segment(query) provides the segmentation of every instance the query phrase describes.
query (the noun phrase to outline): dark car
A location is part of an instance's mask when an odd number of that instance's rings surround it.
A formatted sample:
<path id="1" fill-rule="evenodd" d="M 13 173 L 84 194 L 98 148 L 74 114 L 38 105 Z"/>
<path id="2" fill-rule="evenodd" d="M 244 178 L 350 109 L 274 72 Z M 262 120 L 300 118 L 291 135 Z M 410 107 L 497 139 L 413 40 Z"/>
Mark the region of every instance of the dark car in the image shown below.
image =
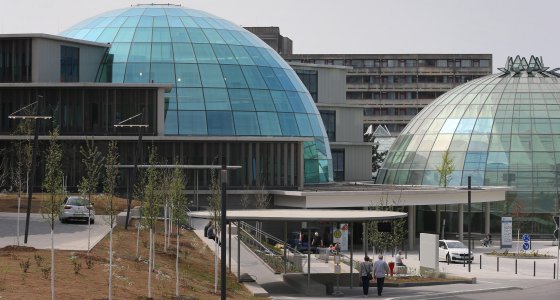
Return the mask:
<path id="1" fill-rule="evenodd" d="M 290 233 L 288 237 L 288 244 L 293 248 L 300 252 L 304 253 L 309 251 L 308 229 L 306 228 L 305 228 L 300 231 L 295 231 Z M 311 228 L 311 241 L 313 238 L 313 234 L 319 230 L 316 228 Z M 311 247 L 311 252 L 313 253 L 317 253 L 317 248 L 315 247 Z"/>

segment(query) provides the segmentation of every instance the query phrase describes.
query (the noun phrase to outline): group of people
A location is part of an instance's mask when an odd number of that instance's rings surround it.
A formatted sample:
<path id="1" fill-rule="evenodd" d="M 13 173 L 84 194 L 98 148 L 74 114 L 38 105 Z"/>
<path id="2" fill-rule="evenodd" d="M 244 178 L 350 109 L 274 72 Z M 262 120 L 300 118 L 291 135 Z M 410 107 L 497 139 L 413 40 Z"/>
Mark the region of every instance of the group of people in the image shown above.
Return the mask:
<path id="1" fill-rule="evenodd" d="M 372 279 L 376 279 L 376 283 L 378 296 L 382 296 L 385 275 L 389 274 L 389 268 L 388 263 L 384 261 L 383 257 L 384 256 L 380 254 L 377 261 L 374 263 L 370 261 L 370 257 L 366 255 L 363 261 L 360 266 L 360 274 L 362 281 L 363 293 L 364 297 L 367 297 L 369 293 L 369 284 Z M 402 259 L 402 253 L 399 249 L 395 258 L 395 266 L 405 266 Z"/>

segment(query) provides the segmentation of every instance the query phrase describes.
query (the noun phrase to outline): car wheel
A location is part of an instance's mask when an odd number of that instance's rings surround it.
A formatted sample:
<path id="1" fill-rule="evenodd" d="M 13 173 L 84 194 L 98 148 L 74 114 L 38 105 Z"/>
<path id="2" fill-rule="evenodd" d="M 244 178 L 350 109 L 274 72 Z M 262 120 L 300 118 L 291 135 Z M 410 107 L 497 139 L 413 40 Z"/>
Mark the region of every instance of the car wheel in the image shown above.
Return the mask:
<path id="1" fill-rule="evenodd" d="M 448 264 L 452 261 L 451 260 L 449 253 L 446 255 L 446 261 Z"/>
<path id="2" fill-rule="evenodd" d="M 95 224 L 95 219 L 91 219 L 90 222 L 90 224 Z"/>
<path id="3" fill-rule="evenodd" d="M 62 219 L 59 219 L 61 223 L 66 223 L 66 220 L 61 218 Z"/>

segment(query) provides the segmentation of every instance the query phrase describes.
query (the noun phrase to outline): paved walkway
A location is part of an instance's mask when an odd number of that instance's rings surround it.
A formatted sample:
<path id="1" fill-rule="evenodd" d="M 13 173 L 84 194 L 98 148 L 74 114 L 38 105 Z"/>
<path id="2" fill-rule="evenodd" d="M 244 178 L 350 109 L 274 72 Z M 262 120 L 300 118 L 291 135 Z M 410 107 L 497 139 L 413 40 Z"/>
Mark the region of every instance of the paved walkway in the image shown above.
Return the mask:
<path id="1" fill-rule="evenodd" d="M 495 246 L 490 248 L 474 247 L 475 260 L 471 266 L 471 272 L 468 271 L 468 265 L 440 263 L 440 271 L 464 277 L 477 277 L 477 284 L 462 284 L 390 288 L 385 288 L 382 299 L 416 299 L 449 298 L 463 294 L 485 293 L 494 291 L 517 290 L 544 284 L 559 284 L 557 280 L 553 279 L 553 266 L 557 259 L 518 259 L 517 264 L 518 273 L 515 275 L 515 260 L 503 258 L 499 260 L 499 270 L 497 270 L 497 258 L 485 254 L 499 249 Z M 248 273 L 256 279 L 256 283 L 247 287 L 252 291 L 257 293 L 268 293 L 272 299 L 328 299 L 334 297 L 309 297 L 295 291 L 288 285 L 283 282 L 282 274 L 275 274 L 255 255 L 242 245 L 241 250 L 241 273 Z M 332 261 L 328 263 L 312 258 L 311 273 L 333 273 Z M 203 237 L 203 228 L 207 221 L 194 219 L 193 224 L 197 235 L 214 251 L 213 241 Z M 555 256 L 558 249 L 549 242 L 533 242 L 533 249 L 538 249 L 540 253 L 548 253 Z M 339 287 L 345 298 L 362 298 L 362 287 Z M 418 251 L 408 253 L 405 262 L 411 269 L 419 269 Z M 232 265 L 233 273 L 237 274 L 237 237 L 232 235 Z M 363 256 L 363 252 L 357 251 L 353 254 L 355 259 L 360 260 Z M 370 288 L 370 297 L 377 297 L 375 288 Z M 389 261 L 393 259 L 390 253 L 384 257 Z M 536 265 L 536 270 L 533 277 L 533 269 Z M 349 272 L 348 267 L 342 272 Z M 482 269 L 480 262 L 482 255 Z M 308 270 L 305 264 L 304 271 Z"/>

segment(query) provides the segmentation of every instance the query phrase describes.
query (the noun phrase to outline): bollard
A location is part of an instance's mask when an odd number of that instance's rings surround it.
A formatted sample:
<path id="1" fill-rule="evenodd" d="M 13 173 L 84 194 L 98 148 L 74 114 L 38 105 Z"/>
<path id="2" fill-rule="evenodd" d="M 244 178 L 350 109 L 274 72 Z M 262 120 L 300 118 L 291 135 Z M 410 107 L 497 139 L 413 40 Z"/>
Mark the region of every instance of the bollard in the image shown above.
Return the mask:
<path id="1" fill-rule="evenodd" d="M 479 269 L 482 269 L 482 255 L 479 255 Z"/>
<path id="2" fill-rule="evenodd" d="M 497 257 L 497 272 L 499 272 L 499 257 Z"/>
<path id="3" fill-rule="evenodd" d="M 556 279 L 556 263 L 554 263 L 553 268 L 553 279 Z"/>
<path id="4" fill-rule="evenodd" d="M 463 267 L 465 267 L 465 259 L 463 259 Z"/>
<path id="5" fill-rule="evenodd" d="M 405 248 L 405 259 L 407 259 L 407 250 Z"/>
<path id="6" fill-rule="evenodd" d="M 518 265 L 517 263 L 518 263 L 517 259 L 516 258 L 515 261 L 515 274 L 519 273 L 518 272 L 518 267 L 517 269 Z"/>
<path id="7" fill-rule="evenodd" d="M 536 261 L 534 261 L 534 267 L 533 272 L 534 270 L 533 275 L 535 278 L 536 274 Z"/>

